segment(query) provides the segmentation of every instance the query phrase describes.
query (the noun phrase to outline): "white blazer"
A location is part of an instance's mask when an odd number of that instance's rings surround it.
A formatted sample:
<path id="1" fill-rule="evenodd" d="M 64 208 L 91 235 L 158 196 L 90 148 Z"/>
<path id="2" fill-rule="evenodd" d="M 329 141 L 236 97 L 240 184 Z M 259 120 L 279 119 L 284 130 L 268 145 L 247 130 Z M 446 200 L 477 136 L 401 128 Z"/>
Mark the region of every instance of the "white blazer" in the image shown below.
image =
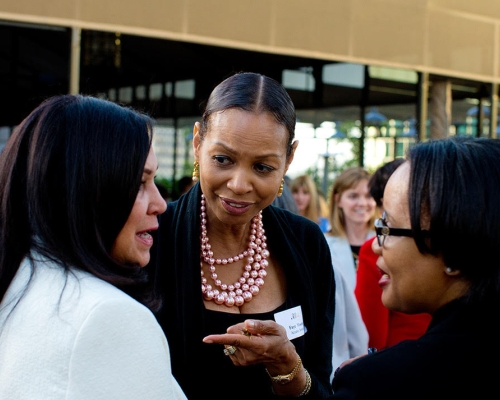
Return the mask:
<path id="1" fill-rule="evenodd" d="M 88 273 L 75 270 L 66 275 L 59 265 L 37 256 L 29 286 L 24 292 L 33 268 L 28 260 L 23 261 L 0 306 L 0 399 L 30 400 L 34 399 L 109 400 L 135 400 L 139 399 L 158 400 L 186 398 L 171 372 L 169 347 L 164 334 L 151 311 L 117 288 Z"/>

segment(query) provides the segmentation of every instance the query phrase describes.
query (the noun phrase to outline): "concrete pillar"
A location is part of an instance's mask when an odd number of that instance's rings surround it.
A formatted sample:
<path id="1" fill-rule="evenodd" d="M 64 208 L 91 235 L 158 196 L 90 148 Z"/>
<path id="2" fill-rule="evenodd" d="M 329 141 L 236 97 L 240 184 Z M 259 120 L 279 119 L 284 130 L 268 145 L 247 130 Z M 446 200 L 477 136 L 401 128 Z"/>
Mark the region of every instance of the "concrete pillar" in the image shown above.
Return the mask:
<path id="1" fill-rule="evenodd" d="M 417 116 L 418 140 L 421 142 L 426 140 L 427 136 L 427 129 L 428 107 L 429 81 L 429 73 L 423 72 L 419 74 L 418 106 L 417 107 Z"/>
<path id="2" fill-rule="evenodd" d="M 451 121 L 451 105 L 452 101 L 451 88 L 451 82 L 447 80 L 441 81 L 433 82 L 431 89 L 431 97 L 429 106 L 430 128 L 430 138 L 435 139 L 446 138 L 449 134 L 449 129 Z"/>
<path id="3" fill-rule="evenodd" d="M 70 59 L 70 81 L 69 90 L 70 94 L 79 94 L 80 67 L 81 41 L 81 28 L 73 27 L 72 30 L 71 44 Z"/>
<path id="4" fill-rule="evenodd" d="M 499 87 L 498 83 L 492 83 L 491 96 L 490 119 L 490 130 L 489 128 L 491 138 L 497 138 L 497 134 L 496 131 L 498 123 L 498 104 L 499 98 L 498 93 Z"/>

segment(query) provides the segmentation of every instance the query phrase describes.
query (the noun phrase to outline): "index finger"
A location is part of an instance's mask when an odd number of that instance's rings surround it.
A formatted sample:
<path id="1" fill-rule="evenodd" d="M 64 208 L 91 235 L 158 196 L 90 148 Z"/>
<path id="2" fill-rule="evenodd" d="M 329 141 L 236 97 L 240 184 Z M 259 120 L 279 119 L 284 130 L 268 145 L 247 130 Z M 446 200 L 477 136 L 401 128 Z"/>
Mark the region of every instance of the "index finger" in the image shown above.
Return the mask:
<path id="1" fill-rule="evenodd" d="M 203 338 L 203 342 L 208 344 L 212 344 L 231 345 L 236 347 L 240 347 L 244 348 L 251 347 L 255 340 L 255 336 L 247 336 L 241 333 L 236 334 L 234 333 L 227 333 L 223 334 L 217 334 L 209 335 Z"/>

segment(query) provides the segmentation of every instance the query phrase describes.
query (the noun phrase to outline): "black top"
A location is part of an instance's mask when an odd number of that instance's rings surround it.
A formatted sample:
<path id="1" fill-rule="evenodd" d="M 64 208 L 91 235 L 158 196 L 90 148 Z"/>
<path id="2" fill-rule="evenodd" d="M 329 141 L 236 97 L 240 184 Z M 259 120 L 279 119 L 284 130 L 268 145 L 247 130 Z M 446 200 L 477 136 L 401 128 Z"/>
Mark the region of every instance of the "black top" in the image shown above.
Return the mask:
<path id="1" fill-rule="evenodd" d="M 156 268 L 157 288 L 164 297 L 164 306 L 156 316 L 166 335 L 170 348 L 173 374 L 190 400 L 217 397 L 260 400 L 278 398 L 272 394 L 270 381 L 262 365 L 247 367 L 235 367 L 228 357 L 223 355 L 223 346 L 202 343 L 203 337 L 210 333 L 225 333 L 227 327 L 249 318 L 258 319 L 272 319 L 275 311 L 301 305 L 306 332 L 303 336 L 292 340 L 312 379 L 312 388 L 307 398 L 324 399 L 332 393 L 329 378 L 332 367 L 332 338 L 335 302 L 334 298 L 335 286 L 330 252 L 323 234 L 317 224 L 291 212 L 270 205 L 263 212 L 263 222 L 269 251 L 283 264 L 287 281 L 287 301 L 277 310 L 261 314 L 235 314 L 205 310 L 201 292 L 200 269 L 200 218 L 199 213 L 201 194 L 200 185 L 196 184 L 189 192 L 177 200 L 168 204 L 167 210 L 160 218 L 160 227 L 152 253 L 152 258 L 149 268 Z"/>
<path id="2" fill-rule="evenodd" d="M 408 400 L 419 399 L 481 399 L 498 398 L 498 386 L 500 371 L 497 363 L 500 353 L 498 342 L 500 330 L 496 322 L 498 314 L 489 312 L 483 307 L 468 307 L 462 299 L 447 304 L 434 315 L 426 333 L 419 340 L 408 340 L 355 361 L 341 369 L 333 379 L 334 394 L 331 400 L 352 399 L 403 399 Z"/>
<path id="3" fill-rule="evenodd" d="M 361 246 L 358 246 L 350 245 L 351 250 L 353 257 L 355 268 L 357 271 L 359 260 L 359 254 Z"/>

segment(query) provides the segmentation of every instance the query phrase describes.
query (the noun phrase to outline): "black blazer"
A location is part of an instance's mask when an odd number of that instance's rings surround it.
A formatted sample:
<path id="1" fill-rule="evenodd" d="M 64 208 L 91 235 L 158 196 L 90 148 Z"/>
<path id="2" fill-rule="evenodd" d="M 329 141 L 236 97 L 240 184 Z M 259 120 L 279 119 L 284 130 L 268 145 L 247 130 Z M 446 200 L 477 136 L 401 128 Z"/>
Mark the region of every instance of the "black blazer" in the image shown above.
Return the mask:
<path id="1" fill-rule="evenodd" d="M 160 227 L 152 253 L 152 262 L 156 269 L 157 291 L 164 297 L 164 306 L 156 316 L 166 335 L 170 347 L 173 373 L 190 400 L 197 398 L 197 393 L 201 392 L 200 398 L 211 398 L 210 394 L 219 393 L 231 397 L 259 399 L 273 398 L 269 379 L 262 366 L 253 367 L 234 367 L 218 348 L 216 355 L 211 355 L 202 340 L 207 324 L 207 318 L 201 292 L 200 269 L 200 208 L 201 190 L 198 182 L 190 191 L 175 201 L 168 204 L 167 210 L 160 218 Z M 269 206 L 263 212 L 263 221 L 269 250 L 283 265 L 287 281 L 287 304 L 301 305 L 306 331 L 305 336 L 292 340 L 312 378 L 312 386 L 309 398 L 324 399 L 332 393 L 330 378 L 331 371 L 332 341 L 335 300 L 335 285 L 329 247 L 319 226 L 305 218 L 274 206 Z M 228 374 L 242 374 L 239 378 L 228 379 Z"/>
<path id="2" fill-rule="evenodd" d="M 393 399 L 404 400 L 419 399 L 479 399 L 500 398 L 500 367 L 498 363 L 500 352 L 500 330 L 498 326 L 498 313 L 492 314 L 484 308 L 467 306 L 462 298 L 447 304 L 434 315 L 426 333 L 419 340 L 408 340 L 376 353 L 365 356 L 342 368 L 335 376 L 332 383 L 334 393 L 331 400 L 350 399 L 381 399 L 386 400 Z"/>

